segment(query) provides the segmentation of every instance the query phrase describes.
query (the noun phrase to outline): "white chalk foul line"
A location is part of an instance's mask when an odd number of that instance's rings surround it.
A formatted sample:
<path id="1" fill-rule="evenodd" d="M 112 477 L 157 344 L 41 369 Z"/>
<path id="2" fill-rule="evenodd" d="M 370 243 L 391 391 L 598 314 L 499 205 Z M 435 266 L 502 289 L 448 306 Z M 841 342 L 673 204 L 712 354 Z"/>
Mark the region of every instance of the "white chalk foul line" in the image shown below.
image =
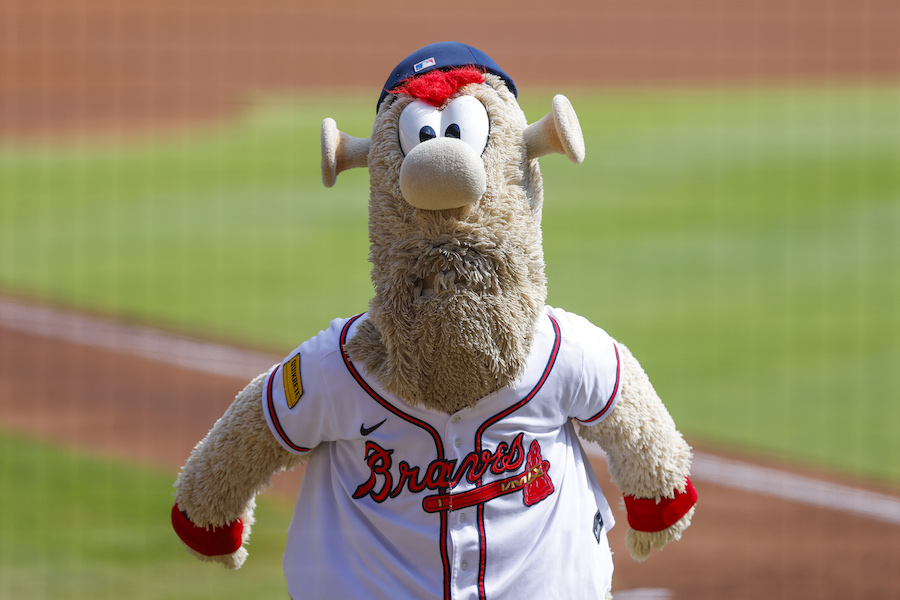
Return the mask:
<path id="1" fill-rule="evenodd" d="M 702 453 L 695 453 L 691 472 L 699 479 L 703 479 L 733 488 L 860 515 L 900 526 L 900 499 L 886 495 L 788 473 L 774 469 L 761 467 Z"/>
<path id="2" fill-rule="evenodd" d="M 211 374 L 251 379 L 282 358 L 222 345 L 190 339 L 145 327 L 126 325 L 107 319 L 83 315 L 73 312 L 32 305 L 0 296 L 0 326 L 23 332 L 134 355 L 181 367 Z M 731 488 L 864 516 L 895 525 L 900 525 L 900 498 L 876 493 L 702 453 L 695 453 L 691 478 Z M 605 459 L 605 454 L 593 444 L 587 444 L 585 448 L 590 455 Z"/>
<path id="3" fill-rule="evenodd" d="M 894 525 L 900 525 L 900 498 L 824 481 L 812 478 L 703 453 L 694 452 L 691 473 L 692 480 L 709 482 L 717 485 L 820 507 L 864 516 Z M 606 456 L 602 450 L 592 444 L 586 444 L 585 449 L 588 455 L 605 460 Z"/>
<path id="4" fill-rule="evenodd" d="M 141 326 L 127 325 L 110 320 L 46 307 L 34 306 L 18 301 L 0 297 L 0 325 L 9 329 L 146 358 L 188 369 L 213 374 L 240 378 L 249 380 L 270 368 L 280 358 L 219 344 L 200 341 Z"/>
<path id="5" fill-rule="evenodd" d="M 674 597 L 670 590 L 663 588 L 640 588 L 632 590 L 620 591 L 613 594 L 615 600 L 670 600 Z"/>

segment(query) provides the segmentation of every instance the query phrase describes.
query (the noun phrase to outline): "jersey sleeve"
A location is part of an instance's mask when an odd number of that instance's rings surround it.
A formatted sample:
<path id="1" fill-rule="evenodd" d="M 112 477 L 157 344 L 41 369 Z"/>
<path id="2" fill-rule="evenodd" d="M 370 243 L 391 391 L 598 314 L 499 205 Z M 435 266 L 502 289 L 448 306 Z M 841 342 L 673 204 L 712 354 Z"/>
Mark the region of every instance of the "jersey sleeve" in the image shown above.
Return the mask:
<path id="1" fill-rule="evenodd" d="M 615 341 L 602 329 L 580 316 L 558 310 L 554 312 L 563 327 L 563 336 L 572 340 L 581 351 L 581 381 L 568 408 L 569 415 L 585 425 L 595 425 L 608 416 L 615 406 L 621 393 L 621 380 L 622 370 L 619 347 Z"/>
<path id="2" fill-rule="evenodd" d="M 337 355 L 339 361 L 340 342 L 335 330 L 339 332 L 342 321 L 335 321 L 328 330 L 309 340 L 289 354 L 282 363 L 274 366 L 267 375 L 262 399 L 265 416 L 271 432 L 283 447 L 294 454 L 305 454 L 323 442 L 339 439 L 342 434 L 336 422 L 327 373 Z"/>

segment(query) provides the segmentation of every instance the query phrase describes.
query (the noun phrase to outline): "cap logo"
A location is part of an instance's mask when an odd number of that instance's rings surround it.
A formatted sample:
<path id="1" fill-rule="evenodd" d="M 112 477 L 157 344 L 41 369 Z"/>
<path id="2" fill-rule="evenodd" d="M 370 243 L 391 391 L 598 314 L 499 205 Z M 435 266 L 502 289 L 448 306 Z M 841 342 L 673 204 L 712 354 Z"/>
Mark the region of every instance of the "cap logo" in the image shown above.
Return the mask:
<path id="1" fill-rule="evenodd" d="M 419 62 L 414 65 L 414 72 L 417 73 L 426 68 L 434 66 L 436 62 L 434 57 L 432 57 Z"/>

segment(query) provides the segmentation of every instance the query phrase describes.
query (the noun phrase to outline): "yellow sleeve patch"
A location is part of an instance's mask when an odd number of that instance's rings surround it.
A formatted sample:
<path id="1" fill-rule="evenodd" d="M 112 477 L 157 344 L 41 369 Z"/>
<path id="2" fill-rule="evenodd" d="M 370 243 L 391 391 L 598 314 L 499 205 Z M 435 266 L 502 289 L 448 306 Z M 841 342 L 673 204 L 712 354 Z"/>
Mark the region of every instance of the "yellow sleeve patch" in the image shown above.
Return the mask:
<path id="1" fill-rule="evenodd" d="M 299 401 L 303 392 L 300 368 L 301 356 L 299 353 L 282 366 L 283 375 L 283 380 L 286 399 L 289 408 L 293 408 Z"/>

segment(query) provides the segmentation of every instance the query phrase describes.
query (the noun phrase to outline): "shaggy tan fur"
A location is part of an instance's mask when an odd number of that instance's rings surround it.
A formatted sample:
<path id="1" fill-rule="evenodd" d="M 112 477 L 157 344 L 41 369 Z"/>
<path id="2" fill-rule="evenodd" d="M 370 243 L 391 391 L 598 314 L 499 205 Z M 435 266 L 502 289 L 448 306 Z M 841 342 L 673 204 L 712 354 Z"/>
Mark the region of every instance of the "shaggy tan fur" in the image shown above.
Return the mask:
<path id="1" fill-rule="evenodd" d="M 536 161 L 526 160 L 524 141 L 525 118 L 514 97 L 499 78 L 487 74 L 486 85 L 468 85 L 459 92 L 474 95 L 486 106 L 490 121 L 490 140 L 482 156 L 487 176 L 487 190 L 479 202 L 469 207 L 438 211 L 417 210 L 403 200 L 398 180 L 402 159 L 397 130 L 400 112 L 413 100 L 407 96 L 389 97 L 382 105 L 374 124 L 369 157 L 370 180 L 370 256 L 375 294 L 369 306 L 369 317 L 346 347 L 352 359 L 361 361 L 386 389 L 410 402 L 450 413 L 475 404 L 478 399 L 515 381 L 522 373 L 531 346 L 535 324 L 545 302 L 546 292 L 540 228 L 540 174 Z"/>
<path id="2" fill-rule="evenodd" d="M 673 420 L 657 394 L 643 369 L 627 347 L 619 343 L 622 366 L 622 388 L 620 398 L 615 408 L 606 419 L 594 426 L 580 428 L 580 434 L 583 439 L 597 443 L 606 451 L 611 479 L 624 494 L 644 498 L 672 498 L 676 490 L 683 492 L 686 486 L 685 478 L 689 475 L 692 455 L 690 448 L 676 428 Z M 651 545 L 660 550 L 667 542 L 680 539 L 682 532 L 689 526 L 694 508 L 678 522 L 662 532 L 648 533 L 629 530 L 626 536 L 626 544 L 631 556 L 637 560 L 644 560 L 649 556 Z"/>
<path id="3" fill-rule="evenodd" d="M 294 455 L 285 450 L 270 432 L 266 423 L 261 400 L 265 374 L 261 374 L 245 387 L 203 440 L 195 447 L 175 483 L 176 491 L 175 499 L 180 509 L 186 513 L 195 525 L 208 528 L 225 525 L 240 517 L 244 522 L 243 541 L 248 541 L 254 520 L 255 496 L 268 486 L 272 475 L 286 469 L 293 468 L 308 458 Z M 248 554 L 244 547 L 230 555 L 207 557 L 188 550 L 202 560 L 222 563 L 229 568 L 239 568 Z"/>
<path id="4" fill-rule="evenodd" d="M 526 147 L 526 120 L 514 97 L 499 78 L 487 74 L 485 84 L 468 85 L 458 92 L 473 95 L 485 105 L 490 119 L 490 140 L 482 156 L 487 183 L 483 198 L 468 207 L 432 211 L 416 209 L 403 199 L 398 175 L 403 161 L 397 130 L 400 111 L 413 100 L 407 96 L 388 96 L 378 111 L 371 140 L 349 139 L 332 127 L 322 135 L 327 156 L 326 185 L 341 169 L 366 164 L 361 155 L 367 146 L 370 172 L 370 256 L 375 293 L 366 319 L 346 347 L 352 359 L 362 362 L 383 387 L 411 403 L 450 413 L 475 404 L 481 398 L 516 381 L 522 374 L 532 343 L 536 321 L 546 302 L 546 287 L 540 225 L 543 200 L 542 181 L 536 158 L 529 158 Z M 176 502 L 200 527 L 221 526 L 242 517 L 246 542 L 253 522 L 254 496 L 267 486 L 272 475 L 305 460 L 284 450 L 269 431 L 262 409 L 263 375 L 250 383 L 192 453 L 176 482 Z M 624 493 L 643 498 L 671 497 L 676 489 L 683 492 L 692 454 L 641 367 L 628 350 L 622 345 L 622 392 L 616 408 L 598 425 L 579 430 L 584 439 L 598 443 L 608 454 L 611 478 Z M 637 561 L 681 536 L 693 517 L 693 510 L 666 531 L 649 534 L 628 530 L 626 539 L 629 552 Z M 560 144 L 539 138 L 550 125 L 547 120 L 529 133 L 534 157 Z M 247 554 L 243 547 L 232 555 L 200 559 L 219 562 L 232 569 L 241 566 Z M 562 132 L 563 145 L 571 159 L 579 158 L 574 132 Z M 353 160 L 338 161 L 340 143 L 352 149 Z"/>

